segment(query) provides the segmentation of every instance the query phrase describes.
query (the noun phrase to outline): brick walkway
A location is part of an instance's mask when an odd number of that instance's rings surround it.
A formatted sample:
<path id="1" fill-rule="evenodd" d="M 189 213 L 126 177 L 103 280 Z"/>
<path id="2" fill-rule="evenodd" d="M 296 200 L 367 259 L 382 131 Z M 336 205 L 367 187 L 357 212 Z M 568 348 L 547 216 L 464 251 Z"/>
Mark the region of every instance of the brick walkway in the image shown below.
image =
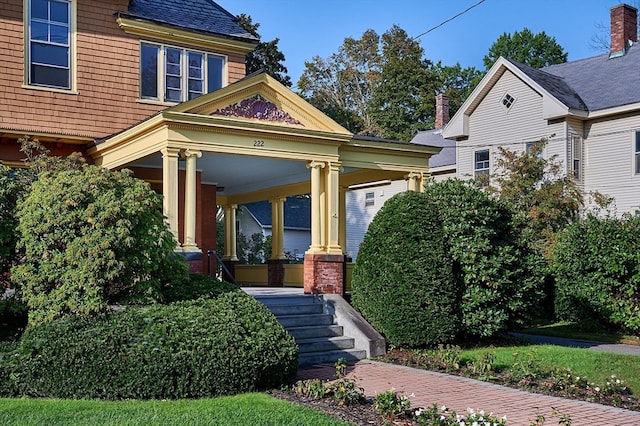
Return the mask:
<path id="1" fill-rule="evenodd" d="M 572 426 L 635 426 L 640 425 L 640 413 L 597 404 L 530 393 L 510 388 L 460 377 L 385 363 L 366 360 L 348 366 L 348 377 L 355 379 L 357 386 L 364 388 L 365 394 L 371 396 L 392 389 L 402 395 L 410 397 L 411 407 L 428 407 L 434 403 L 445 406 L 462 414 L 468 408 L 490 412 L 500 417 L 507 415 L 507 424 L 511 426 L 527 426 L 540 414 L 547 418 L 546 426 L 557 425 L 557 419 L 551 418 L 552 406 L 561 413 L 571 415 Z M 316 378 L 325 379 L 332 379 L 335 372 L 334 365 L 319 365 L 300 370 L 298 375 L 300 379 Z"/>

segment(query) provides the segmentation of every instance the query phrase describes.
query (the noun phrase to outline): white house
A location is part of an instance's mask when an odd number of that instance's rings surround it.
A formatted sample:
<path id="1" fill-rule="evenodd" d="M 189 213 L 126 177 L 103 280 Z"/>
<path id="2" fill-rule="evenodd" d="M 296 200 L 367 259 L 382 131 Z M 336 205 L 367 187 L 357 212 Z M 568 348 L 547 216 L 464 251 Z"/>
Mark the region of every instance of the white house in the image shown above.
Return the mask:
<path id="1" fill-rule="evenodd" d="M 529 144 L 545 138 L 548 142 L 544 155 L 548 158 L 553 156 L 564 165 L 566 173 L 572 173 L 585 194 L 595 191 L 614 197 L 616 213 L 638 213 L 640 209 L 640 47 L 637 43 L 637 8 L 622 4 L 611 9 L 611 48 L 609 53 L 566 63 L 537 69 L 503 58 L 499 59 L 454 116 L 443 131 L 443 137 L 457 141 L 457 177 L 468 178 L 493 171 L 499 146 L 514 150 L 524 151 Z"/>

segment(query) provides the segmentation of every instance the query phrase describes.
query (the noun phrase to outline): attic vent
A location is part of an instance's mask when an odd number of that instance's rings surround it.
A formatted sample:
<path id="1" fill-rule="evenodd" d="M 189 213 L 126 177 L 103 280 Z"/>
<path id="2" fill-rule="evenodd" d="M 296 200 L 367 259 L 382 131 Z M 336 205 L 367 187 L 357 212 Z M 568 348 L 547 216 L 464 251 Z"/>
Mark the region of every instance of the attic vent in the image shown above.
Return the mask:
<path id="1" fill-rule="evenodd" d="M 507 95 L 506 93 L 502 99 L 502 102 L 503 106 L 507 109 L 509 109 L 515 101 L 515 98 L 511 96 L 511 95 L 507 93 Z"/>

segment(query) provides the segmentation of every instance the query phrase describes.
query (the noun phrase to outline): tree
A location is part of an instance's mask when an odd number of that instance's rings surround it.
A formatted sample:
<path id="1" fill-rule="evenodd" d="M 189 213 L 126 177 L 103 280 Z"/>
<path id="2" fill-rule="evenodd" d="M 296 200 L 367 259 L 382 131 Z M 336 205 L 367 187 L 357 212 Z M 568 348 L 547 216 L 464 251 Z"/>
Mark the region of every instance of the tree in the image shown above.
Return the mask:
<path id="1" fill-rule="evenodd" d="M 411 140 L 417 131 L 432 128 L 434 123 L 435 109 L 435 97 L 438 87 L 437 76 L 428 62 L 423 59 L 424 51 L 417 41 L 410 38 L 404 30 L 395 25 L 381 36 L 382 52 L 382 59 L 379 83 L 375 87 L 367 109 L 374 123 L 380 130 L 379 136 L 386 138 L 407 141 Z"/>
<path id="2" fill-rule="evenodd" d="M 378 132 L 374 126 L 373 121 L 367 109 L 375 86 L 379 80 L 380 68 L 379 35 L 373 30 L 366 30 L 360 39 L 346 38 L 337 52 L 325 59 L 315 55 L 310 61 L 305 61 L 305 69 L 297 84 L 302 96 L 319 109 L 349 130 L 354 133 L 375 136 Z"/>
<path id="3" fill-rule="evenodd" d="M 285 60 L 285 56 L 278 48 L 279 38 L 273 40 L 268 42 L 260 42 L 253 51 L 247 54 L 246 59 L 246 73 L 247 75 L 257 71 L 263 70 L 287 87 L 291 87 L 292 83 L 290 78 L 287 74 L 288 70 L 283 64 Z M 238 25 L 254 36 L 259 38 L 258 28 L 261 24 L 257 23 L 254 24 L 251 17 L 245 14 L 237 15 Z"/>
<path id="4" fill-rule="evenodd" d="M 547 35 L 544 31 L 535 35 L 528 28 L 524 28 L 521 32 L 516 32 L 512 35 L 507 33 L 502 34 L 491 46 L 488 53 L 483 59 L 484 64 L 487 70 L 493 66 L 500 56 L 528 65 L 534 68 L 540 68 L 551 65 L 563 63 L 567 61 L 568 55 L 560 45 L 556 42 L 555 38 Z"/>
<path id="5" fill-rule="evenodd" d="M 434 70 L 439 79 L 439 87 L 436 92 L 437 94 L 442 93 L 446 95 L 449 100 L 449 111 L 452 116 L 461 106 L 478 84 L 484 75 L 482 71 L 478 70 L 474 67 L 462 68 L 459 62 L 452 66 L 444 66 L 439 62 L 434 65 Z"/>

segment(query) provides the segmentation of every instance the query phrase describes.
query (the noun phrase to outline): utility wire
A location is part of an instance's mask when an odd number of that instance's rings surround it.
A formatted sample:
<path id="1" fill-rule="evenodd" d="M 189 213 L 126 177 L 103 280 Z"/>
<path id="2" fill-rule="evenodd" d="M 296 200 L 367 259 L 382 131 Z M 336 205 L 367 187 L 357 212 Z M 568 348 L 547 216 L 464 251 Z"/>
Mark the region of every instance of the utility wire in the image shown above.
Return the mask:
<path id="1" fill-rule="evenodd" d="M 421 37 L 442 26 L 449 22 L 466 13 L 472 9 L 476 7 L 485 1 L 486 0 L 481 0 L 469 7 L 465 10 L 450 18 L 446 20 L 424 32 L 413 38 L 413 40 L 416 40 Z"/>

